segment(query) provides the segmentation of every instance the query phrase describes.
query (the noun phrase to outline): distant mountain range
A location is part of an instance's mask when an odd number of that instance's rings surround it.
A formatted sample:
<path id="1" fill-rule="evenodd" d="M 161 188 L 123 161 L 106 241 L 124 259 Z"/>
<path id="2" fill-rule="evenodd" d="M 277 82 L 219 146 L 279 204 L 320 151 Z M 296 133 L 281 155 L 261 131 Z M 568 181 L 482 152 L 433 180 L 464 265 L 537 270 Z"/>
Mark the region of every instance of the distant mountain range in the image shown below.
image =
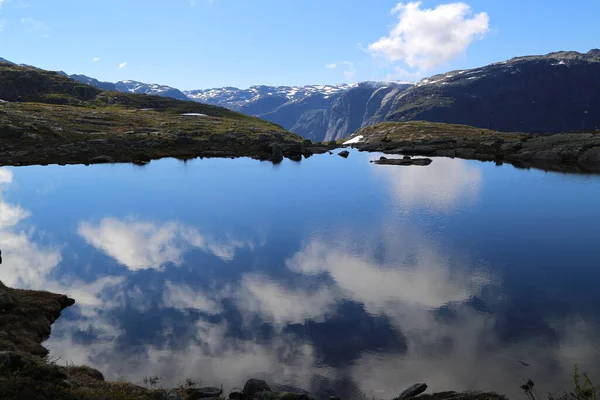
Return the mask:
<path id="1" fill-rule="evenodd" d="M 185 91 L 167 86 L 133 81 L 104 82 L 82 75 L 68 75 L 73 79 L 105 90 L 151 94 L 183 100 L 191 100 L 220 106 L 268 120 L 314 141 L 329 141 L 347 137 L 362 127 L 385 121 L 427 120 L 433 122 L 456 123 L 502 131 L 551 133 L 580 130 L 592 131 L 600 128 L 600 50 L 594 49 L 587 53 L 569 52 L 556 52 L 541 56 L 520 57 L 474 69 L 453 71 L 424 79 L 414 84 L 402 82 L 365 82 L 354 84 L 328 85 L 312 85 L 299 87 L 279 86 L 253 86 L 247 89 L 231 87 Z"/>

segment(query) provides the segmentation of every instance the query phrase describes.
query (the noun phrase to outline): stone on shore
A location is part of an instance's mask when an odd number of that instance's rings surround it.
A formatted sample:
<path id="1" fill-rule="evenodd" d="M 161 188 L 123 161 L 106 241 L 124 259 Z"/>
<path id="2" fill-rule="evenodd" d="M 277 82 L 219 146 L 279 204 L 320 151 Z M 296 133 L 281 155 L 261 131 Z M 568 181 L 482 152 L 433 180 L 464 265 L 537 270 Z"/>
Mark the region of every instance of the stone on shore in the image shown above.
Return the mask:
<path id="1" fill-rule="evenodd" d="M 425 383 L 417 383 L 408 388 L 401 393 L 395 400 L 398 400 L 409 399 L 419 395 L 426 391 L 428 387 Z"/>
<path id="2" fill-rule="evenodd" d="M 271 388 L 269 386 L 264 380 L 254 379 L 249 379 L 244 386 L 243 393 L 246 395 L 252 396 L 260 392 L 271 392 Z"/>

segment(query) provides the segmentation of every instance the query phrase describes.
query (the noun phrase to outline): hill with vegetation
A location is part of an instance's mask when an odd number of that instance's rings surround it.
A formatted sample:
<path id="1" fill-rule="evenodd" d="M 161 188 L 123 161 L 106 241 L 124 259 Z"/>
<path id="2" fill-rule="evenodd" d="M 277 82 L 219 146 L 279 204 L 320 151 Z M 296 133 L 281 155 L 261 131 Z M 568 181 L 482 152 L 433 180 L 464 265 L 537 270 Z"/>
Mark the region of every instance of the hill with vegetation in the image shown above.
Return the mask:
<path id="1" fill-rule="evenodd" d="M 275 124 L 217 106 L 156 96 L 106 91 L 76 81 L 59 73 L 7 63 L 0 63 L 0 164 L 7 165 L 125 161 L 146 162 L 151 159 L 169 156 L 186 158 L 200 156 L 249 156 L 260 159 L 270 159 L 274 153 L 273 146 L 277 147 L 283 155 L 295 158 L 326 150 L 315 146 Z"/>

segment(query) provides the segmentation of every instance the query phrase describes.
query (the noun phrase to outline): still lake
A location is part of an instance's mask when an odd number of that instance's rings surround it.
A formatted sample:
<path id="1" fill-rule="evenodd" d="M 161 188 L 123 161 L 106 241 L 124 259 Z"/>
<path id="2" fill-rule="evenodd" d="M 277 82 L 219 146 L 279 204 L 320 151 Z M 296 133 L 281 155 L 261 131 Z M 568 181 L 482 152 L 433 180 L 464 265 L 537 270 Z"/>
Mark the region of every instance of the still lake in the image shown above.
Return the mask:
<path id="1" fill-rule="evenodd" d="M 160 160 L 143 167 L 127 165 L 0 167 L 0 248 L 5 262 L 0 266 L 0 278 L 6 285 L 67 294 L 78 301 L 54 324 L 51 338 L 45 344 L 60 363 L 86 364 L 100 369 L 108 379 L 141 382 L 145 376 L 160 376 L 160 386 L 169 387 L 189 378 L 230 390 L 252 376 L 325 394 L 391 398 L 416 381 L 429 383 L 430 391 L 480 389 L 515 395 L 528 377 L 534 380 L 539 393 L 569 390 L 574 364 L 600 378 L 600 176 L 551 173 L 456 159 L 437 158 L 427 167 L 376 166 L 367 162 L 380 156 L 353 151 L 348 159 L 324 154 L 297 163 L 286 160 L 277 166 L 248 159 Z"/>

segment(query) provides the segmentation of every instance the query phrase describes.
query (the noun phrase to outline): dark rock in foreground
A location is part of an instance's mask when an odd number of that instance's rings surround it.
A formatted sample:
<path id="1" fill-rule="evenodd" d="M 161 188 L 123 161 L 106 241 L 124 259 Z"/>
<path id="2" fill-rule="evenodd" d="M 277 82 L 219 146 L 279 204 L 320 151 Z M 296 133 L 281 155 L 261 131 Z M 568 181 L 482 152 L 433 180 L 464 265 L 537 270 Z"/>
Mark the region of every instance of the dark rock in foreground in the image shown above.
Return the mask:
<path id="1" fill-rule="evenodd" d="M 349 151 L 345 150 L 344 150 L 340 152 L 339 151 L 338 155 L 344 158 L 347 158 L 349 155 L 350 154 Z"/>
<path id="2" fill-rule="evenodd" d="M 269 386 L 264 380 L 254 379 L 249 379 L 245 384 L 242 392 L 246 395 L 252 396 L 257 393 L 262 392 L 271 392 L 271 388 Z"/>
<path id="3" fill-rule="evenodd" d="M 408 388 L 401 393 L 395 400 L 402 400 L 411 398 L 419 395 L 423 393 L 427 390 L 428 386 L 424 383 L 417 383 Z"/>

